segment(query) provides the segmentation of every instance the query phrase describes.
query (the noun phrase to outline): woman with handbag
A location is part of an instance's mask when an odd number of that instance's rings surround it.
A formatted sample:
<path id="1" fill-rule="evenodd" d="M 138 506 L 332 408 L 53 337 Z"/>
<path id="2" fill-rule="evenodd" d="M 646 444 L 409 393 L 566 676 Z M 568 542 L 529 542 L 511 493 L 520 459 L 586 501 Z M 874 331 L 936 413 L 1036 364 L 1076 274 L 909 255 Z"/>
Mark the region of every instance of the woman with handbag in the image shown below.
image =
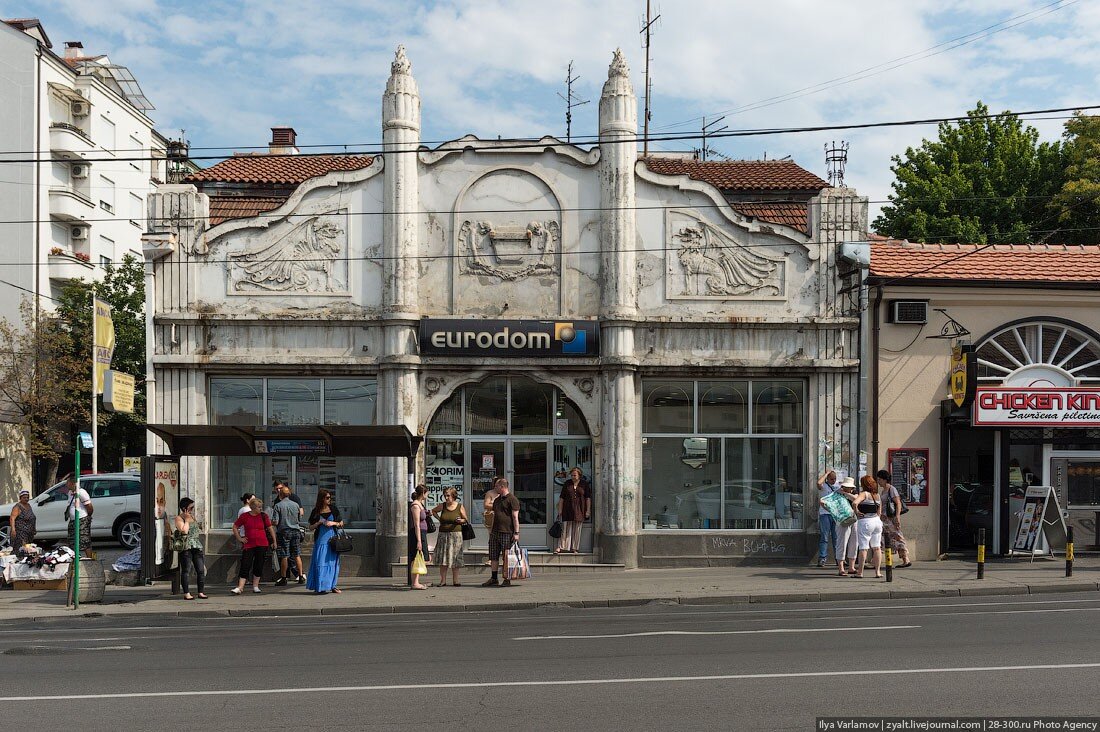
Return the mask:
<path id="1" fill-rule="evenodd" d="M 428 542 L 428 519 L 429 513 L 425 505 L 427 490 L 425 485 L 421 484 L 416 486 L 410 503 L 408 521 L 408 585 L 415 590 L 426 590 L 430 586 L 420 583 L 420 575 L 413 572 L 413 563 L 419 553 L 426 563 L 429 557 Z"/>
<path id="2" fill-rule="evenodd" d="M 563 485 L 557 505 L 557 515 L 563 523 L 563 531 L 554 550 L 555 555 L 565 552 L 579 553 L 580 541 L 584 521 L 590 517 L 591 509 L 591 497 L 589 485 L 583 478 L 579 467 L 573 467 L 569 473 L 569 480 Z"/>
<path id="3" fill-rule="evenodd" d="M 444 502 L 434 507 L 431 512 L 439 518 L 438 536 L 434 555 L 435 563 L 440 569 L 440 586 L 446 586 L 446 576 L 448 567 L 452 572 L 452 584 L 456 587 L 462 586 L 459 581 L 460 568 L 464 565 L 463 556 L 464 527 L 470 523 L 465 509 L 459 501 L 457 488 L 449 487 L 443 491 Z"/>
<path id="4" fill-rule="evenodd" d="M 901 515 L 905 510 L 898 491 L 890 482 L 891 476 L 887 470 L 879 470 L 876 474 L 878 484 L 883 503 L 882 517 L 884 539 L 889 539 L 891 551 L 896 552 L 901 562 L 897 568 L 907 568 L 913 564 L 910 560 L 905 537 L 901 530 Z"/>
<path id="5" fill-rule="evenodd" d="M 239 515 L 233 525 L 233 535 L 243 546 L 237 586 L 231 590 L 231 594 L 242 595 L 247 579 L 251 578 L 254 593 L 260 593 L 260 582 L 268 551 L 276 542 L 275 530 L 268 515 L 263 512 L 263 501 L 254 496 L 249 502 L 249 512 Z"/>
<path id="6" fill-rule="evenodd" d="M 337 586 L 340 569 L 340 553 L 334 551 L 330 543 L 344 525 L 341 515 L 337 507 L 333 504 L 331 491 L 324 489 L 318 491 L 316 504 L 309 517 L 309 528 L 314 531 L 314 545 L 307 577 L 306 588 L 317 594 L 324 594 L 331 592 L 338 594 L 342 591 Z"/>
<path id="7" fill-rule="evenodd" d="M 174 520 L 175 531 L 172 540 L 172 549 L 179 553 L 182 588 L 185 600 L 195 600 L 189 589 L 189 578 L 191 567 L 195 569 L 198 598 L 207 600 L 208 596 L 204 593 L 205 579 L 205 559 L 199 532 L 199 524 L 194 515 L 195 500 L 185 497 L 179 500 L 179 511 Z"/>

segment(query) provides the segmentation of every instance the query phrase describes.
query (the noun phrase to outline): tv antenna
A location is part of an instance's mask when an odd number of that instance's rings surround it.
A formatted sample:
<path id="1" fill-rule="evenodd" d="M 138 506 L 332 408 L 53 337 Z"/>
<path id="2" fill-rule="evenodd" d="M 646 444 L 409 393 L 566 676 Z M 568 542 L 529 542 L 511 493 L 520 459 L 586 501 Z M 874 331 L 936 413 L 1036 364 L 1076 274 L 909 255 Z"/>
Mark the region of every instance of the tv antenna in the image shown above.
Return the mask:
<path id="1" fill-rule="evenodd" d="M 571 128 L 572 108 L 589 103 L 590 100 L 580 100 L 573 92 L 573 83 L 581 77 L 573 75 L 573 62 L 571 59 L 567 68 L 566 84 L 567 94 L 562 96 L 559 91 L 558 96 L 566 102 L 566 134 L 567 142 L 571 142 Z"/>
<path id="2" fill-rule="evenodd" d="M 642 21 L 642 27 L 640 33 L 644 35 L 642 43 L 645 53 L 644 80 L 645 86 L 643 124 L 643 156 L 648 155 L 649 125 L 651 118 L 651 101 L 652 83 L 650 75 L 651 55 L 651 37 L 654 25 L 661 16 L 659 12 L 655 18 L 652 14 L 651 0 L 646 0 L 646 14 Z"/>
<path id="3" fill-rule="evenodd" d="M 845 141 L 837 142 L 833 141 L 825 145 L 825 154 L 827 169 L 827 175 L 830 186 L 835 187 L 840 187 L 844 186 L 844 179 L 848 153 L 849 143 Z"/>
<path id="4" fill-rule="evenodd" d="M 709 153 L 722 157 L 726 157 L 717 151 L 709 148 L 707 144 L 707 138 L 708 134 L 712 135 L 728 129 L 728 125 L 717 129 L 709 129 L 724 120 L 725 115 L 708 123 L 705 116 L 702 118 L 703 124 L 701 130 L 701 146 L 698 150 L 699 156 L 702 161 L 706 161 Z"/>

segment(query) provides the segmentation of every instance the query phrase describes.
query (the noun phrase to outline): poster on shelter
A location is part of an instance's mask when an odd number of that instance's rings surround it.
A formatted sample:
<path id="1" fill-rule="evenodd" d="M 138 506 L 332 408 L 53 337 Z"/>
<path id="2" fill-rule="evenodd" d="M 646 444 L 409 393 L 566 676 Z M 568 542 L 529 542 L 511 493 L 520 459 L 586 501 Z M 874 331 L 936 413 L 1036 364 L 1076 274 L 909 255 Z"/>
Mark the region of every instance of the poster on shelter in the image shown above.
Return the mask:
<path id="1" fill-rule="evenodd" d="M 443 461 L 434 463 L 425 467 L 425 484 L 428 490 L 427 497 L 427 505 L 431 507 L 443 502 L 443 491 L 450 487 L 457 488 L 461 500 L 464 481 L 464 466 L 456 464 L 448 459 Z"/>
<path id="2" fill-rule="evenodd" d="M 929 448 L 898 448 L 888 450 L 887 461 L 892 484 L 900 493 L 908 506 L 927 506 L 929 502 L 928 472 L 929 468 Z"/>
<path id="3" fill-rule="evenodd" d="M 156 532 L 155 541 L 155 562 L 157 566 L 162 566 L 172 559 L 168 550 L 168 538 L 171 534 L 172 527 L 170 521 L 178 509 L 180 496 L 179 473 L 179 463 L 155 461 L 154 466 L 154 524 Z"/>

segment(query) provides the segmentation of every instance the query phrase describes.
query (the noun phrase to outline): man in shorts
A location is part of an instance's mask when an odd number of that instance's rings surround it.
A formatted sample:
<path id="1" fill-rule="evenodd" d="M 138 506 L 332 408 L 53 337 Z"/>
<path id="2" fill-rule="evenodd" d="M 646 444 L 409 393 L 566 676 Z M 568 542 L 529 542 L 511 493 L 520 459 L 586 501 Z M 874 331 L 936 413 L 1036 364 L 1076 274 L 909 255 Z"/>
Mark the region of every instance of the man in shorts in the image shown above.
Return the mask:
<path id="1" fill-rule="evenodd" d="M 519 516 L 520 504 L 517 498 L 511 494 L 508 479 L 501 477 L 494 482 L 494 490 L 499 494 L 493 502 L 493 524 L 489 539 L 489 556 L 492 575 L 482 586 L 495 586 L 510 587 L 511 583 L 507 576 L 507 552 L 513 543 L 518 543 L 520 537 L 519 530 Z M 505 573 L 505 579 L 501 582 L 498 577 L 498 565 L 502 565 Z"/>
<path id="2" fill-rule="evenodd" d="M 300 505 L 291 499 L 291 489 L 285 485 L 279 485 L 278 490 L 279 500 L 273 507 L 272 511 L 277 540 L 276 545 L 276 552 L 279 560 L 280 576 L 275 582 L 276 586 L 287 585 L 290 559 L 294 558 L 294 566 L 297 571 L 298 585 L 305 582 L 300 551 L 301 534 L 299 523 L 301 509 Z"/>

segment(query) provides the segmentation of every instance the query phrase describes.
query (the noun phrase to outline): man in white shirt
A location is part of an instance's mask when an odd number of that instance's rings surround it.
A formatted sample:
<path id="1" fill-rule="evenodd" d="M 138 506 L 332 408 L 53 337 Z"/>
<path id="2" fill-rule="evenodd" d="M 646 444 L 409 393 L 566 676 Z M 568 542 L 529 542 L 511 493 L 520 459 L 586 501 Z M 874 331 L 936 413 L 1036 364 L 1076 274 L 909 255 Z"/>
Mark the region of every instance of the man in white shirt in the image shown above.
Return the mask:
<path id="1" fill-rule="evenodd" d="M 78 478 L 71 472 L 66 478 L 66 489 L 68 493 L 68 502 L 65 512 L 65 516 L 68 521 L 68 535 L 70 543 L 75 546 L 77 522 L 77 516 L 79 516 L 79 543 L 81 554 L 85 554 L 91 550 L 91 522 L 94 509 L 89 493 L 78 485 Z"/>

